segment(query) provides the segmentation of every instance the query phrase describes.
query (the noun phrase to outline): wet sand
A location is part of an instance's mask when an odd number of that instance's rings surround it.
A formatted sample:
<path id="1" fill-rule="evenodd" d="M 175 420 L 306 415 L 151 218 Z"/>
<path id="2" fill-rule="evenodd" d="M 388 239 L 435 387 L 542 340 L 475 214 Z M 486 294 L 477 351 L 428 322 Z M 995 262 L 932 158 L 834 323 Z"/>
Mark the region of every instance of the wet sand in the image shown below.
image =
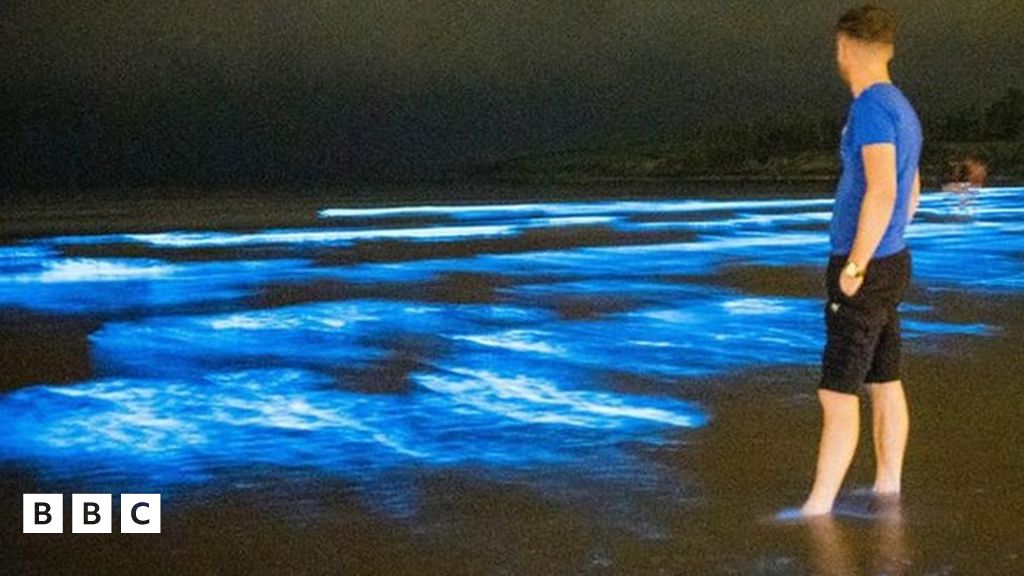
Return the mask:
<path id="1" fill-rule="evenodd" d="M 1024 574 L 1024 452 L 1019 444 L 1024 417 L 1024 296 L 930 291 L 918 283 L 912 298 L 931 306 L 946 321 L 983 323 L 1000 328 L 991 337 L 951 334 L 906 351 L 905 380 L 912 421 L 901 502 L 895 510 L 866 497 L 873 475 L 869 412 L 863 411 L 861 444 L 832 518 L 794 522 L 774 520 L 775 514 L 800 504 L 810 485 L 818 440 L 819 412 L 814 392 L 817 366 L 786 365 L 675 379 L 672 388 L 624 373 L 610 376 L 616 386 L 636 392 L 654 391 L 701 403 L 712 419 L 705 427 L 670 432 L 670 442 L 631 446 L 633 455 L 675 481 L 646 483 L 639 475 L 628 500 L 619 498 L 621 486 L 600 481 L 603 474 L 629 473 L 589 468 L 521 471 L 503 477 L 483 476 L 471 468 L 410 469 L 390 482 L 416 487 L 420 504 L 414 519 L 384 516 L 345 480 L 318 472 L 255 466 L 240 476 L 227 469 L 217 481 L 167 494 L 160 535 L 21 535 L 21 493 L 77 491 L 78 483 L 46 476 L 24 463 L 6 464 L 0 477 L 0 566 L 4 574 L 237 574 Z M 57 316 L 2 309 L 4 392 L 36 382 L 64 383 L 85 379 L 93 370 L 85 336 L 98 326 L 88 315 L 62 320 Z M 799 265 L 788 267 L 732 267 L 715 276 L 681 276 L 674 280 L 740 289 L 746 293 L 811 297 L 821 294 L 820 268 Z M 406 339 L 391 344 L 395 353 L 369 370 L 347 372 L 344 381 L 359 383 L 361 392 L 391 394 L 406 391 L 405 379 L 433 344 L 427 340 Z M 477 273 L 433 281 L 418 298 L 428 301 L 495 303 L 511 280 Z M 296 286 L 270 284 L 245 302 L 265 307 L 358 297 L 358 286 L 338 281 Z M 627 301 L 569 298 L 555 306 L 565 318 L 579 319 L 635 305 Z M 526 474 L 552 488 L 547 494 L 525 485 Z M 387 286 L 360 289 L 387 297 Z M 393 297 L 409 297 L 396 286 Z"/>

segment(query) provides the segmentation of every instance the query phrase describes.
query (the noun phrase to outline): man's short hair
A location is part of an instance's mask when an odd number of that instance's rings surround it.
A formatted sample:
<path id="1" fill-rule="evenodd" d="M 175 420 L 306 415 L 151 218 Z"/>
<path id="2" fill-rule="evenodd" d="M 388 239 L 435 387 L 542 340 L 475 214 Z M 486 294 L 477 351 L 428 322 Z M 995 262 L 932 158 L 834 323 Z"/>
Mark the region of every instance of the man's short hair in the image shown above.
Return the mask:
<path id="1" fill-rule="evenodd" d="M 869 4 L 849 10 L 840 17 L 835 28 L 836 34 L 843 34 L 860 41 L 870 43 L 893 44 L 896 27 L 896 21 L 894 15 L 886 9 L 874 4 Z"/>

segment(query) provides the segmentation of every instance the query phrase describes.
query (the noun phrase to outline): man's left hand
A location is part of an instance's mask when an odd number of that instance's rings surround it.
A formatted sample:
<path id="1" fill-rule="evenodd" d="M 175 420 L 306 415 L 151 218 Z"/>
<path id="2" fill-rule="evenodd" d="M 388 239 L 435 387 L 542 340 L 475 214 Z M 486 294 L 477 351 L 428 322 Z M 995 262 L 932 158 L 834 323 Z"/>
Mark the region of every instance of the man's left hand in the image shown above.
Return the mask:
<path id="1" fill-rule="evenodd" d="M 840 289 L 845 296 L 849 297 L 853 297 L 859 290 L 864 281 L 863 277 L 855 277 L 845 274 L 840 274 Z"/>

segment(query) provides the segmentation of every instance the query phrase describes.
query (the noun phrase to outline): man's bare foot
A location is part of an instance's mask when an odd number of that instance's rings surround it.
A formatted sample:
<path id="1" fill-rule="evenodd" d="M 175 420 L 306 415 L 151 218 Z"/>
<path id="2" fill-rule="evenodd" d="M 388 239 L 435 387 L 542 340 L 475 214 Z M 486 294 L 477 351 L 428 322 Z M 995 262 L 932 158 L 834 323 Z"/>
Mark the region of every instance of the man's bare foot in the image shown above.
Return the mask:
<path id="1" fill-rule="evenodd" d="M 831 514 L 832 509 L 832 505 L 824 505 L 820 503 L 807 501 L 800 509 L 799 512 L 802 517 L 814 517 Z"/>
<path id="2" fill-rule="evenodd" d="M 822 519 L 829 519 L 832 515 L 832 509 L 816 505 L 808 502 L 799 508 L 793 507 L 784 509 L 778 512 L 771 517 L 771 521 L 788 523 L 793 522 L 815 521 Z"/>

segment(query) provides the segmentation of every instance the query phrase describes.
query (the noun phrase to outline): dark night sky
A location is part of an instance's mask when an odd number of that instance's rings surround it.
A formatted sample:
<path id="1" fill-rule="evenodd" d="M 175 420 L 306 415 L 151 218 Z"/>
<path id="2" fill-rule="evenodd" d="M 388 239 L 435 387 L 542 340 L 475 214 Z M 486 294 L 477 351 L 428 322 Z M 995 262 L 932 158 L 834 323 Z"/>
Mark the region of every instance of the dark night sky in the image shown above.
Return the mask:
<path id="1" fill-rule="evenodd" d="M 628 137 L 673 135 L 710 122 L 807 108 L 841 115 L 848 97 L 833 71 L 831 26 L 847 2 L 752 2 L 498 0 L 335 2 L 169 2 L 135 1 L 100 3 L 37 0 L 0 4 L 0 85 L 3 157 L 0 186 L 167 183 L 324 182 L 351 177 L 430 175 L 446 165 Z M 901 19 L 893 76 L 925 113 L 990 101 L 1024 78 L 1024 2 L 924 0 L 887 3 Z"/>

